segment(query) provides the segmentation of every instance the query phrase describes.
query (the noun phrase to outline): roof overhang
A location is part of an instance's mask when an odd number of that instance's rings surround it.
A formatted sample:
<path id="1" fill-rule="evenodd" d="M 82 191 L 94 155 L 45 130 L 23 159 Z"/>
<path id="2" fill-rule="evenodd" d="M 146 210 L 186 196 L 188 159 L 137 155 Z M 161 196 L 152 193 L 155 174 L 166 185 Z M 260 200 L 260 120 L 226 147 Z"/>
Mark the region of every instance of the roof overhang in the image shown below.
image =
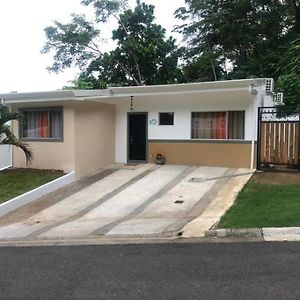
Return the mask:
<path id="1" fill-rule="evenodd" d="M 126 87 L 122 87 L 110 88 L 111 94 L 113 96 L 127 96 L 131 94 L 134 96 L 156 95 L 167 94 L 176 94 L 180 93 L 184 94 L 189 93 L 202 93 L 219 92 L 235 90 L 249 90 L 249 85 L 261 85 L 265 83 L 265 79 L 253 79 L 231 80 L 223 81 L 190 83 L 182 84 L 162 85 L 144 86 Z"/>
<path id="2" fill-rule="evenodd" d="M 107 89 L 97 90 L 68 90 L 44 92 L 20 93 L 0 94 L 1 103 L 8 104 L 35 103 L 46 102 L 79 101 L 105 101 L 106 103 L 110 102 L 114 103 L 114 99 L 119 98 L 117 99 L 133 96 L 147 96 L 191 94 L 212 93 L 218 93 L 240 91 L 249 92 L 249 86 L 257 86 L 265 84 L 265 78 L 260 78 L 256 79 L 251 79 L 235 80 L 208 82 L 179 84 L 161 85 L 144 86 L 124 87 L 112 87 Z"/>
<path id="3" fill-rule="evenodd" d="M 109 96 L 110 92 L 109 90 L 62 90 L 60 91 L 54 91 L 38 92 L 22 93 L 18 93 L 0 94 L 0 98 L 4 104 L 32 103 L 46 102 L 77 101 L 83 101 L 90 97 L 98 97 Z"/>

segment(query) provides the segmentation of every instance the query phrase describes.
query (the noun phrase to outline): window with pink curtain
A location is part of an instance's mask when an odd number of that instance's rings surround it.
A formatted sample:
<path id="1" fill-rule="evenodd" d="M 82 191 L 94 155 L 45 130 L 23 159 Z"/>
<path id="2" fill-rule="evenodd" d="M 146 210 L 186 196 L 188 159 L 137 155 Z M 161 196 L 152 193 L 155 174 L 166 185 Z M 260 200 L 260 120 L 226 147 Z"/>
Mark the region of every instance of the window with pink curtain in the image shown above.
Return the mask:
<path id="1" fill-rule="evenodd" d="M 244 139 L 244 111 L 225 111 L 221 112 L 192 112 L 192 139 Z"/>

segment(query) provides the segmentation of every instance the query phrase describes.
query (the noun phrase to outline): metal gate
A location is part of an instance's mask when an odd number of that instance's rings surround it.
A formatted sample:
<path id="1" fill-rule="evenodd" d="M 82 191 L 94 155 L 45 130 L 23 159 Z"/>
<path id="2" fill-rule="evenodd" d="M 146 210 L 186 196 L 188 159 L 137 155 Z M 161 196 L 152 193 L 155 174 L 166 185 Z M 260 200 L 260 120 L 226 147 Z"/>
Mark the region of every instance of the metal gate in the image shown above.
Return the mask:
<path id="1" fill-rule="evenodd" d="M 272 107 L 274 108 L 259 108 L 258 113 L 258 132 L 257 155 L 257 168 L 262 169 L 279 166 L 285 166 L 295 168 L 300 168 L 300 113 L 286 113 L 283 109 Z"/>

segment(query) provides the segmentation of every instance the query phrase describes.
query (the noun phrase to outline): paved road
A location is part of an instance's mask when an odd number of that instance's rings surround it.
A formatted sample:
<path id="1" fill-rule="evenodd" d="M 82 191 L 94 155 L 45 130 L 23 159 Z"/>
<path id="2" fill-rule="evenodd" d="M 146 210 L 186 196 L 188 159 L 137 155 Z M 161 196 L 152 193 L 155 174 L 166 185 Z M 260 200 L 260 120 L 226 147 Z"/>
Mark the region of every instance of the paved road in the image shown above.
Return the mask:
<path id="1" fill-rule="evenodd" d="M 233 244 L 181 244 L 145 245 L 92 246 L 17 248 L 0 248 L 0 299 L 7 299 L 142 299 L 283 299 L 300 299 L 300 243 L 237 243 Z"/>

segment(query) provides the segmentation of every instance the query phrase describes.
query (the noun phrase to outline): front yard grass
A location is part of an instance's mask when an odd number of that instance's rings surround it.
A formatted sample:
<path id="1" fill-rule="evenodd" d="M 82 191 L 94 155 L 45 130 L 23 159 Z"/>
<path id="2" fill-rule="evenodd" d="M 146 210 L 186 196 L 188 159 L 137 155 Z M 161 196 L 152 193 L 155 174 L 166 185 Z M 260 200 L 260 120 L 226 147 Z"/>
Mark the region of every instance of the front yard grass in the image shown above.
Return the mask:
<path id="1" fill-rule="evenodd" d="M 300 173 L 266 173 L 256 173 L 249 182 L 239 194 L 235 203 L 226 213 L 221 219 L 217 227 L 220 228 L 249 228 L 272 227 L 295 227 L 300 226 Z"/>
<path id="2" fill-rule="evenodd" d="M 48 170 L 26 169 L 8 169 L 0 172 L 0 204 L 5 202 L 13 198 L 31 190 L 36 188 L 57 178 L 63 175 L 63 172 L 59 171 Z"/>

